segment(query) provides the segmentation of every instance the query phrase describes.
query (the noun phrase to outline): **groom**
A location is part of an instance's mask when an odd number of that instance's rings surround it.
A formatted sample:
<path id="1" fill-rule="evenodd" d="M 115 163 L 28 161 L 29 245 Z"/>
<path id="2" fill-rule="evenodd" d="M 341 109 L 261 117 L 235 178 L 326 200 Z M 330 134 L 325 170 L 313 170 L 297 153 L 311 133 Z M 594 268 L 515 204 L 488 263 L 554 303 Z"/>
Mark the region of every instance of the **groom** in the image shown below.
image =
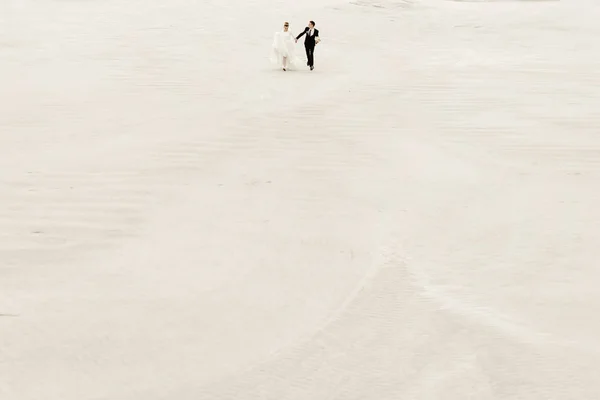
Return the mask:
<path id="1" fill-rule="evenodd" d="M 314 52 L 315 46 L 319 39 L 319 31 L 315 27 L 315 21 L 309 21 L 308 27 L 306 27 L 304 31 L 296 37 L 296 42 L 304 35 L 306 35 L 304 43 L 305 48 L 308 61 L 307 64 L 310 68 L 310 70 L 314 70 Z"/>

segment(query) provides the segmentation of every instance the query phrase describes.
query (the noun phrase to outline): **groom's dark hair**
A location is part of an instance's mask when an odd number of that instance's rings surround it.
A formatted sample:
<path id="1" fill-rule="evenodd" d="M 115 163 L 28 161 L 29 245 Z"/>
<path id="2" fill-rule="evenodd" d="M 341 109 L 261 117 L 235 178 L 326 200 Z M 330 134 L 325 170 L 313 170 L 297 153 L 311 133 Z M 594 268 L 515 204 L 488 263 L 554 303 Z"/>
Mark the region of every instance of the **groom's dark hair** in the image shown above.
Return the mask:
<path id="1" fill-rule="evenodd" d="M 308 22 L 311 24 L 312 24 L 313 27 L 316 25 L 314 21 L 313 22 L 312 20 Z"/>

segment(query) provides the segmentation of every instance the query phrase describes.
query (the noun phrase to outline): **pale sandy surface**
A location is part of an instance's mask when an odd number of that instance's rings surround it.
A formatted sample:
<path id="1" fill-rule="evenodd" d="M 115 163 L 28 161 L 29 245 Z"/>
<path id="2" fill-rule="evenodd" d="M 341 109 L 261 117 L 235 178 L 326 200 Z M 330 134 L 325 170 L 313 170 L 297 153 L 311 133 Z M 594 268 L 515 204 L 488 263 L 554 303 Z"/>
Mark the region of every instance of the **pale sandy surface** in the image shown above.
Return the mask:
<path id="1" fill-rule="evenodd" d="M 293 2 L 198 0 L 4 0 L 0 4 L 0 399 L 5 400 L 337 400 L 472 399 L 591 400 L 600 398 L 600 16 L 596 1 L 371 1 L 310 0 Z M 316 20 L 324 41 L 316 50 L 316 71 L 279 72 L 266 63 L 272 34 L 287 19 L 297 32 L 309 18 Z"/>

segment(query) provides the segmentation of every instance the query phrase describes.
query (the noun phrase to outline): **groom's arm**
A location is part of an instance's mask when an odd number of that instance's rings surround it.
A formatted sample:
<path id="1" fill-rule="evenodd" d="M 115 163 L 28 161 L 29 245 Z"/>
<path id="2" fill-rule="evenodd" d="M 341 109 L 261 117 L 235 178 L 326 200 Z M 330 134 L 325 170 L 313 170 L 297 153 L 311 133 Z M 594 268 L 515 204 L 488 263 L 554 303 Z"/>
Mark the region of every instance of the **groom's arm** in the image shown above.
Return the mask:
<path id="1" fill-rule="evenodd" d="M 296 40 L 300 39 L 302 36 L 308 32 L 309 28 L 307 28 L 309 27 L 305 28 L 305 30 L 296 37 Z"/>

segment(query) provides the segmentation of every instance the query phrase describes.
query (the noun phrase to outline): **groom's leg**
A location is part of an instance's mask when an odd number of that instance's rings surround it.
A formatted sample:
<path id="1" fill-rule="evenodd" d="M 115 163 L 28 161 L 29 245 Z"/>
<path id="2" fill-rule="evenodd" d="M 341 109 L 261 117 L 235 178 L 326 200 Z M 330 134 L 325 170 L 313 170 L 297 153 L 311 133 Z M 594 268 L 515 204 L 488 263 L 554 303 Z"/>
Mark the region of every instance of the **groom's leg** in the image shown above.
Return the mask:
<path id="1" fill-rule="evenodd" d="M 307 65 L 310 66 L 311 64 L 311 52 L 309 46 L 305 46 L 305 48 L 307 59 Z"/>
<path id="2" fill-rule="evenodd" d="M 314 48 L 312 47 L 307 47 L 307 51 L 308 65 L 312 67 L 314 64 Z"/>

